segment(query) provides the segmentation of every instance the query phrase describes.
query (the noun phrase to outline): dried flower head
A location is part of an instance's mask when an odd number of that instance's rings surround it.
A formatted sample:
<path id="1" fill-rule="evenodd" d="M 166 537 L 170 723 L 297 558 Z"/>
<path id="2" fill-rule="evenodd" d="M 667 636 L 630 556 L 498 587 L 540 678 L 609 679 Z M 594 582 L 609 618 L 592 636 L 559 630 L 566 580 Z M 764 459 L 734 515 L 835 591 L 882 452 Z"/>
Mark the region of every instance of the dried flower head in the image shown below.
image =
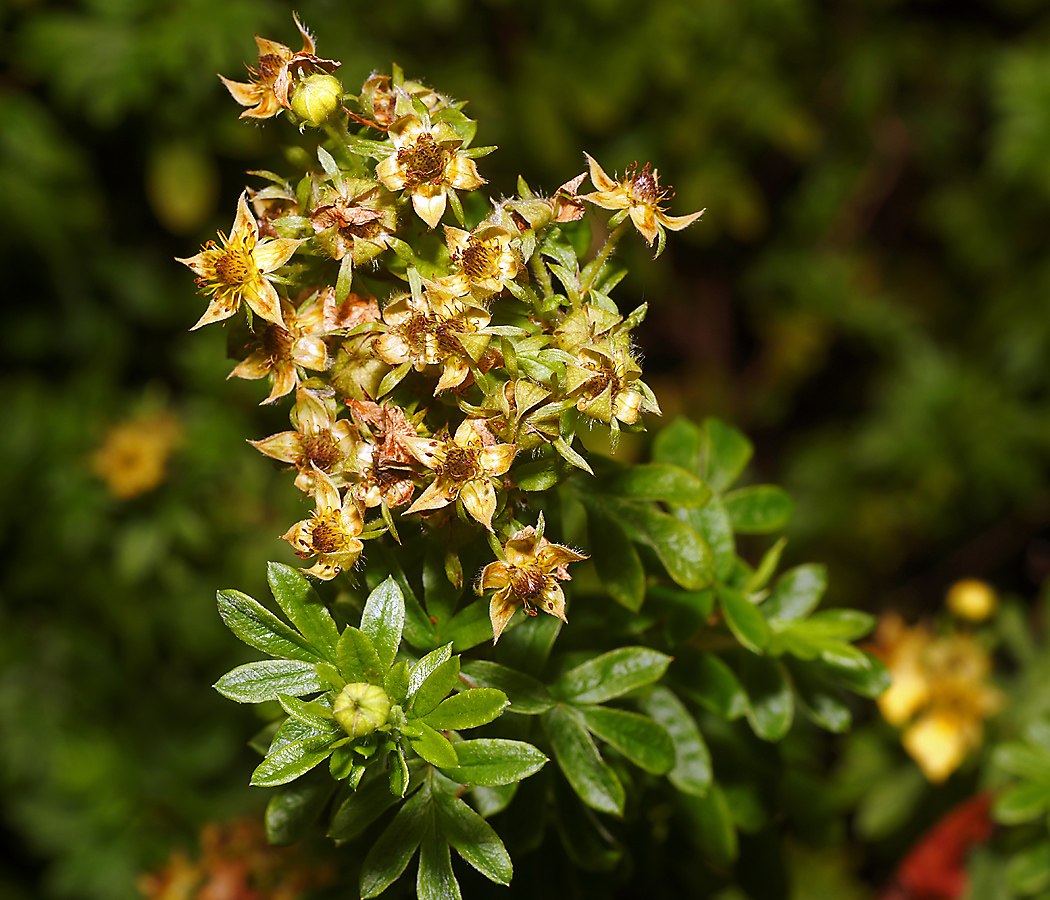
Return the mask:
<path id="1" fill-rule="evenodd" d="M 412 454 L 435 474 L 435 479 L 406 512 L 415 513 L 439 509 L 460 499 L 466 512 L 479 523 L 492 530 L 491 520 L 496 508 L 496 491 L 494 479 L 508 472 L 517 450 L 513 444 L 497 444 L 483 420 L 467 419 L 460 424 L 453 438 L 444 440 L 406 437 L 403 442 Z"/>
<path id="2" fill-rule="evenodd" d="M 664 227 L 676 231 L 683 229 L 699 218 L 705 210 L 678 217 L 667 216 L 659 204 L 673 195 L 671 191 L 663 189 L 659 186 L 658 172 L 647 163 L 639 170 L 636 163 L 631 166 L 620 181 L 610 178 L 593 158 L 585 153 L 590 169 L 590 178 L 597 191 L 581 197 L 606 209 L 627 211 L 634 225 L 651 246 Z"/>
<path id="3" fill-rule="evenodd" d="M 363 529 L 363 517 L 355 499 L 349 492 L 341 503 L 339 489 L 324 472 L 314 466 L 313 471 L 314 482 L 313 495 L 317 509 L 310 518 L 296 523 L 282 536 L 293 548 L 300 558 L 317 557 L 314 565 L 301 571 L 324 580 L 331 580 L 343 569 L 353 566 L 364 548 L 359 536 Z"/>
<path id="4" fill-rule="evenodd" d="M 495 644 L 518 607 L 533 617 L 539 610 L 565 621 L 565 597 L 559 581 L 571 580 L 567 570 L 568 563 L 588 558 L 562 545 L 550 542 L 533 527 L 529 526 L 515 533 L 503 547 L 505 560 L 492 562 L 483 569 L 476 587 L 478 593 L 495 590 L 490 601 L 490 614 Z"/>
<path id="5" fill-rule="evenodd" d="M 303 40 L 303 49 L 295 53 L 286 45 L 256 36 L 259 54 L 256 66 L 249 69 L 250 80 L 246 83 L 234 82 L 220 75 L 221 80 L 237 103 L 248 108 L 241 113 L 241 118 L 248 117 L 262 119 L 275 116 L 284 108 L 291 109 L 289 95 L 294 79 L 308 73 L 321 71 L 330 73 L 340 66 L 339 62 L 319 58 L 314 53 L 315 49 L 313 39 L 293 12 L 293 18 Z"/>
<path id="6" fill-rule="evenodd" d="M 511 243 L 513 236 L 507 229 L 497 225 L 483 225 L 470 232 L 450 226 L 445 227 L 446 241 L 452 262 L 456 269 L 454 275 L 438 280 L 441 287 L 456 297 L 470 293 L 481 301 L 502 292 L 508 282 L 513 281 L 523 269 L 523 262 L 520 250 Z"/>
<path id="7" fill-rule="evenodd" d="M 258 225 L 249 208 L 246 195 L 242 194 L 238 203 L 238 210 L 229 238 L 220 233 L 221 248 L 212 240 L 194 257 L 176 260 L 186 265 L 197 275 L 197 283 L 203 294 L 212 296 L 208 308 L 191 330 L 228 318 L 236 313 L 243 300 L 253 312 L 268 321 L 284 327 L 280 298 L 267 276 L 288 262 L 302 241 L 295 239 L 259 239 Z"/>

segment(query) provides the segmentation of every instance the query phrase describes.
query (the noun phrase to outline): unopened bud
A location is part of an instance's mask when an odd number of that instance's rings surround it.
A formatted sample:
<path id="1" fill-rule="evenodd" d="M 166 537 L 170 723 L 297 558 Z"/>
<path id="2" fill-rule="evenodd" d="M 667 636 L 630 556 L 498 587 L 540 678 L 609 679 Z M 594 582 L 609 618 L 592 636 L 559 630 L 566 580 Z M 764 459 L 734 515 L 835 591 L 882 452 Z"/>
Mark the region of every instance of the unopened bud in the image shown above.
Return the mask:
<path id="1" fill-rule="evenodd" d="M 297 85 L 291 100 L 291 109 L 298 117 L 316 127 L 321 125 L 340 105 L 343 93 L 342 85 L 338 79 L 329 74 L 317 73 L 306 77 Z"/>
<path id="2" fill-rule="evenodd" d="M 333 714 L 335 719 L 352 738 L 362 737 L 373 732 L 387 723 L 392 701 L 382 688 L 368 683 L 352 683 L 346 685 L 337 697 L 333 706 Z"/>

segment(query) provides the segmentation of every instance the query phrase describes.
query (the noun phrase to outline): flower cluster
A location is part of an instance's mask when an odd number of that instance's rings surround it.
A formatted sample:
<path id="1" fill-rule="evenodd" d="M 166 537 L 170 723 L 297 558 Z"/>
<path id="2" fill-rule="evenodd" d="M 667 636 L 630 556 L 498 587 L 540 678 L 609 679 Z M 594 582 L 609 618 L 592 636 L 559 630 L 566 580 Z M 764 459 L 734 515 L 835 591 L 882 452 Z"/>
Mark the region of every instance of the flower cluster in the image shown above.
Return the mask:
<path id="1" fill-rule="evenodd" d="M 193 270 L 210 304 L 195 327 L 228 319 L 246 306 L 251 336 L 231 377 L 269 379 L 268 403 L 293 395 L 292 429 L 252 442 L 261 452 L 294 468 L 297 487 L 312 498 L 316 510 L 282 535 L 301 558 L 314 560 L 306 573 L 327 580 L 356 565 L 366 541 L 415 521 L 436 533 L 453 527 L 497 548 L 502 558 L 483 569 L 476 587 L 490 592 L 493 633 L 497 639 L 516 610 L 565 617 L 566 566 L 585 557 L 542 536 L 542 527 L 527 525 L 528 500 L 515 465 L 547 465 L 553 485 L 573 467 L 590 469 L 573 444 L 578 426 L 637 430 L 643 413 L 660 413 L 656 399 L 644 381 L 630 333 L 644 318 L 644 306 L 625 317 L 609 295 L 624 273 L 610 255 L 630 221 L 649 244 L 701 216 L 669 217 L 661 204 L 669 197 L 651 166 L 633 167 L 617 182 L 587 156 L 594 193 L 579 194 L 584 172 L 546 198 L 519 181 L 518 196 L 488 204 L 488 214 L 469 216 L 461 195 L 485 185 L 476 161 L 496 148 L 472 146 L 476 128 L 459 103 L 406 78 L 401 71 L 369 77 L 358 96 L 343 95 L 332 73 L 338 64 L 315 56 L 314 41 L 296 19 L 303 41 L 301 52 L 258 37 L 259 59 L 247 84 L 222 80 L 248 116 L 261 119 L 283 114 L 302 128 L 318 127 L 317 165 L 291 180 L 260 172 L 270 183 L 242 194 L 232 232 L 182 262 Z M 603 228 L 608 238 L 593 259 L 582 263 L 571 237 L 587 207 L 615 211 Z"/>

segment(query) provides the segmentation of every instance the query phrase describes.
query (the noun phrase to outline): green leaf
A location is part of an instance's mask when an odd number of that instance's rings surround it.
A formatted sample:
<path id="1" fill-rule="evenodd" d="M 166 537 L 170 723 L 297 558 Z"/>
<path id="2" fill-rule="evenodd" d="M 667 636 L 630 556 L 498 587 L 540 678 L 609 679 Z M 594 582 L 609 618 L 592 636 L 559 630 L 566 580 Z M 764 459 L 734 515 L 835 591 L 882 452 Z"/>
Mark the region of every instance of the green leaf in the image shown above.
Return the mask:
<path id="1" fill-rule="evenodd" d="M 824 655 L 812 664 L 829 674 L 836 682 L 849 690 L 868 698 L 876 698 L 890 686 L 891 678 L 884 664 L 870 653 L 847 645 L 842 645 L 857 654 L 847 664 L 845 659 L 837 659 Z"/>
<path id="2" fill-rule="evenodd" d="M 780 663 L 772 659 L 749 655 L 740 657 L 740 670 L 741 680 L 749 700 L 748 721 L 756 735 L 766 741 L 779 741 L 789 730 L 793 717 L 794 706 L 791 686 Z"/>
<path id="3" fill-rule="evenodd" d="M 695 701 L 722 718 L 732 721 L 744 715 L 748 708 L 747 696 L 738 678 L 725 662 L 713 653 L 686 651 L 676 657 L 670 673 Z"/>
<path id="4" fill-rule="evenodd" d="M 680 466 L 663 463 L 627 465 L 614 474 L 603 477 L 595 488 L 602 493 L 617 497 L 645 501 L 658 501 L 681 507 L 695 508 L 703 506 L 711 497 L 711 489 L 693 473 Z"/>
<path id="5" fill-rule="evenodd" d="M 606 513 L 603 506 L 597 503 L 588 504 L 586 494 L 584 500 L 587 510 L 587 529 L 591 556 L 603 585 L 615 601 L 633 612 L 638 612 L 645 598 L 646 575 L 637 551 L 621 525 L 611 516 Z"/>
<path id="6" fill-rule="evenodd" d="M 753 593 L 763 589 L 775 572 L 779 564 L 782 553 L 787 543 L 787 539 L 782 537 L 765 553 L 758 566 L 748 579 L 743 589 L 745 593 Z"/>
<path id="7" fill-rule="evenodd" d="M 522 490 L 529 492 L 540 492 L 549 490 L 554 487 L 564 478 L 566 473 L 564 465 L 556 459 L 545 458 L 521 464 L 514 467 L 511 473 L 511 477 L 515 485 Z"/>
<path id="8" fill-rule="evenodd" d="M 443 793 L 435 794 L 438 827 L 447 841 L 467 862 L 488 879 L 498 884 L 509 885 L 513 874 L 511 859 L 503 843 L 493 829 L 482 817 L 459 798 Z"/>
<path id="9" fill-rule="evenodd" d="M 309 642 L 330 662 L 334 662 L 339 633 L 334 621 L 312 585 L 296 568 L 277 562 L 269 562 L 267 566 L 268 583 L 276 601 L 288 618 Z"/>
<path id="10" fill-rule="evenodd" d="M 622 695 L 636 688 L 660 680 L 671 661 L 671 657 L 645 647 L 623 647 L 605 653 L 574 668 L 563 674 L 551 688 L 552 693 L 561 698 L 575 703 L 588 704 L 601 703 Z"/>
<path id="11" fill-rule="evenodd" d="M 285 694 L 278 694 L 277 699 L 286 713 L 314 730 L 322 732 L 334 729 L 331 711 L 316 703 L 307 703 Z"/>
<path id="12" fill-rule="evenodd" d="M 384 689 L 391 699 L 399 705 L 405 703 L 408 695 L 409 675 L 409 664 L 407 660 L 401 660 L 393 665 L 387 674 L 383 685 Z"/>
<path id="13" fill-rule="evenodd" d="M 805 564 L 787 571 L 778 579 L 771 594 L 763 604 L 763 611 L 768 619 L 792 620 L 805 617 L 816 608 L 827 587 L 827 573 L 824 565 L 812 564 Z"/>
<path id="14" fill-rule="evenodd" d="M 772 485 L 759 485 L 739 489 L 723 495 L 723 500 L 735 532 L 746 534 L 761 534 L 779 530 L 787 525 L 794 511 L 794 503 L 790 496 L 782 488 Z"/>
<path id="15" fill-rule="evenodd" d="M 419 688 L 438 667 L 449 660 L 451 656 L 452 642 L 449 643 L 429 653 L 413 666 L 409 673 L 408 692 L 409 699 L 414 697 Z"/>
<path id="16" fill-rule="evenodd" d="M 217 592 L 217 601 L 220 614 L 228 628 L 243 642 L 272 656 L 310 662 L 323 662 L 326 658 L 297 632 L 283 622 L 252 598 L 238 591 L 227 590 Z"/>
<path id="17" fill-rule="evenodd" d="M 436 667 L 415 692 L 412 708 L 413 716 L 422 717 L 433 711 L 444 698 L 451 692 L 458 682 L 460 669 L 460 656 L 455 656 L 448 659 Z"/>
<path id="18" fill-rule="evenodd" d="M 724 867 L 730 865 L 738 856 L 738 840 L 730 809 L 723 792 L 717 783 L 713 783 L 705 795 L 679 794 L 679 802 L 690 821 L 696 843 L 706 857 L 716 865 Z"/>
<path id="19" fill-rule="evenodd" d="M 729 516 L 720 497 L 714 497 L 703 507 L 698 509 L 680 510 L 677 515 L 692 527 L 703 537 L 711 551 L 716 579 L 720 581 L 726 581 L 733 572 L 736 562 L 735 538 Z"/>
<path id="20" fill-rule="evenodd" d="M 420 736 L 409 736 L 409 742 L 413 750 L 422 758 L 433 765 L 443 768 L 453 768 L 457 766 L 459 761 L 457 753 L 452 744 L 446 737 L 427 723 L 418 723 L 421 730 Z"/>
<path id="21" fill-rule="evenodd" d="M 667 774 L 675 765 L 675 748 L 670 735 L 663 727 L 651 718 L 629 711 L 599 706 L 580 707 L 587 728 L 594 735 L 609 744 L 629 760 L 651 774 L 659 775 Z"/>
<path id="22" fill-rule="evenodd" d="M 452 640 L 454 650 L 462 652 L 492 638 L 492 629 L 489 614 L 488 601 L 478 600 L 456 613 L 446 626 L 445 631 L 445 637 Z"/>
<path id="23" fill-rule="evenodd" d="M 1001 744 L 995 748 L 992 759 L 996 767 L 1009 774 L 1046 785 L 1050 785 L 1050 754 L 1043 749 L 1021 741 L 1012 741 Z"/>
<path id="24" fill-rule="evenodd" d="M 425 785 L 406 801 L 368 853 L 362 865 L 361 884 L 361 897 L 365 900 L 379 895 L 402 874 L 427 832 L 430 818 L 431 792 Z"/>
<path id="25" fill-rule="evenodd" d="M 703 424 L 705 440 L 703 445 L 700 475 L 716 493 L 722 493 L 732 485 L 743 471 L 752 455 L 753 449 L 751 442 L 740 432 L 715 418 L 707 418 Z"/>
<path id="26" fill-rule="evenodd" d="M 673 580 L 686 590 L 701 590 L 711 585 L 715 577 L 715 562 L 711 550 L 703 536 L 689 524 L 649 506 L 619 501 L 615 503 L 612 512 L 638 531 L 641 538 L 652 547 Z"/>
<path id="27" fill-rule="evenodd" d="M 835 733 L 843 733 L 849 730 L 852 720 L 852 714 L 848 705 L 843 701 L 838 690 L 831 684 L 829 680 L 811 667 L 801 663 L 785 660 L 785 665 L 790 673 L 802 712 L 812 721 L 819 726 Z"/>
<path id="28" fill-rule="evenodd" d="M 668 687 L 656 686 L 642 702 L 642 709 L 665 728 L 672 740 L 675 753 L 675 764 L 667 776 L 677 790 L 703 797 L 709 788 L 712 780 L 712 771 L 710 753 L 695 720 L 677 696 Z"/>
<path id="29" fill-rule="evenodd" d="M 518 626 L 504 633 L 496 649 L 496 653 L 500 662 L 513 668 L 534 674 L 540 674 L 549 656 L 550 652 L 563 624 L 559 618 L 544 615 L 528 618 Z"/>
<path id="30" fill-rule="evenodd" d="M 278 693 L 301 696 L 326 690 L 328 686 L 319 676 L 313 664 L 297 660 L 280 659 L 258 661 L 243 665 L 223 675 L 212 687 L 223 695 L 240 703 L 259 703 L 275 699 Z"/>
<path id="31" fill-rule="evenodd" d="M 462 580 L 458 589 L 450 582 L 446 573 L 445 560 L 445 549 L 443 545 L 434 542 L 428 543 L 424 557 L 423 576 L 424 598 L 427 612 L 439 630 L 451 618 L 463 592 Z"/>
<path id="32" fill-rule="evenodd" d="M 516 713 L 532 715 L 542 713 L 551 707 L 554 702 L 544 685 L 533 677 L 487 660 L 479 660 L 468 663 L 461 676 L 473 687 L 495 688 L 505 694 L 510 704 L 509 710 Z"/>
<path id="33" fill-rule="evenodd" d="M 394 749 L 389 755 L 388 781 L 390 793 L 399 798 L 403 798 L 408 790 L 410 782 L 410 771 L 407 764 L 401 743 L 396 743 Z"/>
<path id="34" fill-rule="evenodd" d="M 265 813 L 265 824 L 268 843 L 275 845 L 288 845 L 299 841 L 317 819 L 337 786 L 329 779 L 305 779 L 286 785 L 274 793 L 267 805 Z"/>
<path id="35" fill-rule="evenodd" d="M 614 870 L 623 855 L 622 848 L 594 811 L 583 804 L 578 796 L 564 779 L 555 779 L 553 793 L 555 801 L 554 820 L 558 833 L 567 856 L 574 865 L 587 872 L 608 872 Z"/>
<path id="36" fill-rule="evenodd" d="M 253 772 L 250 783 L 254 786 L 271 787 L 284 784 L 297 778 L 329 757 L 332 751 L 331 745 L 336 735 L 334 728 L 332 734 L 316 735 L 286 744 L 271 752 L 267 756 Z"/>
<path id="37" fill-rule="evenodd" d="M 1026 896 L 1045 890 L 1050 884 L 1050 843 L 1043 841 L 1031 847 L 1027 847 L 1015 853 L 1008 863 L 1006 871 L 1007 880 L 1011 888 L 1018 894 Z"/>
<path id="38" fill-rule="evenodd" d="M 510 703 L 502 691 L 490 688 L 478 688 L 461 692 L 445 699 L 431 712 L 426 715 L 424 721 L 434 728 L 441 730 L 461 730 L 480 726 L 495 720 Z"/>
<path id="39" fill-rule="evenodd" d="M 373 590 L 367 599 L 361 620 L 361 631 L 368 636 L 377 653 L 384 671 L 390 667 L 400 644 L 405 621 L 405 601 L 400 588 L 392 575 Z"/>
<path id="40" fill-rule="evenodd" d="M 706 443 L 706 433 L 693 422 L 685 418 L 679 417 L 658 432 L 653 443 L 652 456 L 655 461 L 678 466 L 692 473 L 699 473 L 701 459 Z"/>
<path id="41" fill-rule="evenodd" d="M 369 780 L 362 782 L 358 787 L 340 806 L 333 816 L 329 827 L 328 836 L 339 843 L 351 840 L 364 833 L 367 829 L 384 811 L 397 802 L 398 798 L 391 793 L 384 777 L 373 777 Z"/>
<path id="42" fill-rule="evenodd" d="M 625 798 L 624 788 L 615 773 L 600 756 L 579 712 L 568 707 L 558 706 L 543 714 L 542 722 L 558 765 L 580 799 L 589 806 L 600 811 L 616 815 L 622 815 Z"/>
<path id="43" fill-rule="evenodd" d="M 720 585 L 717 590 L 719 602 L 729 629 L 741 644 L 753 653 L 760 654 L 768 642 L 770 634 L 768 623 L 759 608 L 750 602 L 747 596 L 735 589 Z"/>
<path id="44" fill-rule="evenodd" d="M 343 632 L 337 646 L 337 656 L 340 673 L 349 683 L 366 682 L 377 685 L 382 685 L 384 678 L 383 668 L 376 650 L 367 636 L 356 627 L 348 626 Z"/>
<path id="45" fill-rule="evenodd" d="M 521 781 L 539 771 L 548 760 L 546 756 L 534 746 L 524 742 L 501 739 L 479 739 L 457 742 L 455 746 L 459 761 L 458 767 L 442 769 L 442 773 L 457 783 L 468 785 L 499 786 Z"/>
<path id="46" fill-rule="evenodd" d="M 1023 782 L 1008 787 L 996 797 L 992 812 L 995 821 L 1007 825 L 1016 825 L 1033 820 L 1045 814 L 1050 808 L 1050 785 L 1031 782 Z"/>
<path id="47" fill-rule="evenodd" d="M 449 846 L 443 836 L 437 833 L 436 828 L 432 826 L 421 841 L 420 858 L 416 886 L 417 900 L 461 900 L 460 889 L 451 866 Z M 455 192 L 449 192 L 449 197 L 456 196 Z M 463 218 L 460 210 L 459 219 L 461 223 Z"/>

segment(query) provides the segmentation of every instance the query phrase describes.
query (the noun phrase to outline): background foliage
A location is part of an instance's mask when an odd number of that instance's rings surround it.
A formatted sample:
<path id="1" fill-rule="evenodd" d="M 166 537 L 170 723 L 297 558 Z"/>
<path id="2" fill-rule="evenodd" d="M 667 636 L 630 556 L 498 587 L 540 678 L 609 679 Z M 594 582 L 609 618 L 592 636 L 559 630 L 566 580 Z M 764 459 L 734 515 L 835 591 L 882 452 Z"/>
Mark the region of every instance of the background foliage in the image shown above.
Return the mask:
<path id="1" fill-rule="evenodd" d="M 801 0 L 653 0 L 643 13 L 628 0 L 344 3 L 305 0 L 296 7 L 326 56 L 347 61 L 340 73 L 348 89 L 392 59 L 436 88 L 468 100 L 483 142 L 501 145 L 485 166 L 494 193 L 511 192 L 516 174 L 551 188 L 581 171 L 584 148 L 616 168 L 650 159 L 678 192 L 672 213 L 709 207 L 703 222 L 673 239 L 661 260 L 635 265 L 620 294 L 651 303 L 641 335 L 649 377 L 666 413 L 718 414 L 750 433 L 758 451 L 747 480 L 784 483 L 798 502 L 785 560 L 821 559 L 829 565 L 831 604 L 932 609 L 954 576 L 980 573 L 1029 595 L 1050 571 L 1050 502 L 1044 475 L 1050 452 L 1046 236 L 1050 216 L 1050 18 L 1037 0 L 910 3 L 864 0 L 829 5 Z M 0 448 L 0 531 L 5 558 L 0 645 L 0 777 L 6 866 L 0 873 L 4 896 L 127 897 L 135 872 L 161 861 L 174 841 L 191 839 L 200 823 L 258 804 L 238 776 L 254 763 L 241 739 L 253 726 L 204 686 L 247 657 L 217 619 L 211 598 L 217 584 L 262 594 L 263 560 L 282 556 L 275 536 L 297 507 L 294 489 L 242 439 L 282 429 L 281 414 L 257 406 L 252 385 L 227 381 L 221 333 L 187 335 L 200 303 L 176 262 L 227 222 L 247 168 L 261 168 L 276 151 L 275 128 L 244 125 L 213 73 L 237 78 L 254 55 L 252 32 L 292 41 L 290 6 L 270 0 L 217 4 L 193 0 L 88 0 L 58 4 L 17 0 L 0 10 L 0 198 L 6 307 L 0 342 L 6 417 Z M 132 500 L 115 500 L 89 463 L 111 424 L 153 409 L 173 412 L 183 432 L 163 485 Z M 858 865 L 808 849 L 789 856 L 796 887 L 855 897 L 843 866 L 879 883 L 907 845 L 909 830 Z M 828 749 L 794 734 L 788 742 L 816 767 Z M 833 815 L 813 825 L 833 847 L 845 832 Z M 739 818 L 755 809 L 740 795 L 728 799 Z M 642 451 L 624 439 L 621 457 Z"/>

